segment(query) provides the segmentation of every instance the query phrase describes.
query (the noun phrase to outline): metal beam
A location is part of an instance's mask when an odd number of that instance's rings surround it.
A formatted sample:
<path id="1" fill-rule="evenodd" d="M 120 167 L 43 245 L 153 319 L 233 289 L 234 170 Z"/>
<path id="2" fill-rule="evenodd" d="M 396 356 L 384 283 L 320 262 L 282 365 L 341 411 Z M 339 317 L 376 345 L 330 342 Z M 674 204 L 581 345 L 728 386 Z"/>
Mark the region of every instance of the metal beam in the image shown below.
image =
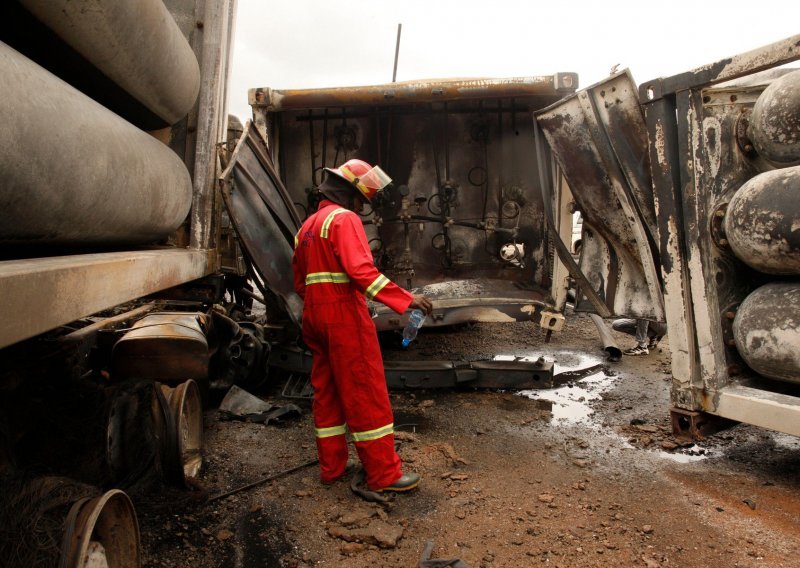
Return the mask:
<path id="1" fill-rule="evenodd" d="M 265 107 L 271 112 L 348 106 L 423 103 L 480 99 L 496 97 L 508 98 L 519 97 L 563 95 L 574 91 L 578 85 L 578 78 L 576 73 L 558 73 L 550 76 L 519 77 L 498 79 L 480 78 L 473 79 L 412 81 L 371 86 L 312 89 L 282 90 L 267 88 L 255 88 L 248 91 L 249 104 L 255 109 Z"/>
<path id="2" fill-rule="evenodd" d="M 6 261 L 0 263 L 0 348 L 37 335 L 83 317 L 128 301 L 205 276 L 213 269 L 213 251 L 203 250 L 168 249 L 158 250 L 107 253 Z"/>
<path id="3" fill-rule="evenodd" d="M 711 413 L 718 416 L 761 427 L 767 428 L 800 437 L 800 397 L 777 393 L 739 385 L 730 385 L 721 390 L 716 398 L 716 407 Z"/>

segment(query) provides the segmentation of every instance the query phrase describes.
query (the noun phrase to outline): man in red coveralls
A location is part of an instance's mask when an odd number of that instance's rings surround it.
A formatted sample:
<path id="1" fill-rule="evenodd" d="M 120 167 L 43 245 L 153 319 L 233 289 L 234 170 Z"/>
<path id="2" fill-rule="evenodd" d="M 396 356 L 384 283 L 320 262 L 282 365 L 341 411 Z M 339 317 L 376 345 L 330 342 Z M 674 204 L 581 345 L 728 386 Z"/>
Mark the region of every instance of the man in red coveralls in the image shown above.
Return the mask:
<path id="1" fill-rule="evenodd" d="M 316 212 L 304 222 L 296 238 L 293 265 L 296 292 L 304 299 L 303 336 L 313 355 L 311 382 L 314 390 L 313 411 L 322 482 L 329 485 L 345 474 L 348 455 L 345 433 L 349 430 L 366 474 L 366 482 L 370 489 L 377 491 L 407 491 L 415 488 L 421 479 L 417 473 L 403 473 L 400 459 L 394 448 L 393 418 L 375 326 L 368 312 L 366 299 L 380 301 L 399 314 L 413 307 L 429 314 L 433 306 L 426 296 L 412 294 L 393 283 L 375 267 L 364 229 L 357 212 L 392 180 L 378 167 L 353 158 L 336 169 L 326 168 L 327 174 L 319 189 L 323 196 Z"/>

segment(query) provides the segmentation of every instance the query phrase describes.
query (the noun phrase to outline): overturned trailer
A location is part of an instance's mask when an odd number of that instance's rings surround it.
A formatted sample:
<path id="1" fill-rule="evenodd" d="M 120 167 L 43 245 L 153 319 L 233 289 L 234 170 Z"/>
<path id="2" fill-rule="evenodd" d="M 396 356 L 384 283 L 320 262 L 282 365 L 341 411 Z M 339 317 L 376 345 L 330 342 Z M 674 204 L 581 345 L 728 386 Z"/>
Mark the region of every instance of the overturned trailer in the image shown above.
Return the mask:
<path id="1" fill-rule="evenodd" d="M 798 239 L 800 175 L 800 71 L 777 67 L 800 58 L 800 35 L 785 40 L 675 76 L 646 82 L 637 89 L 627 71 L 620 73 L 536 114 L 536 119 L 560 163 L 584 218 L 584 245 L 578 273 L 588 283 L 579 295 L 578 308 L 667 322 L 672 360 L 673 430 L 696 436 L 730 421 L 740 421 L 800 436 L 800 304 L 798 300 Z"/>

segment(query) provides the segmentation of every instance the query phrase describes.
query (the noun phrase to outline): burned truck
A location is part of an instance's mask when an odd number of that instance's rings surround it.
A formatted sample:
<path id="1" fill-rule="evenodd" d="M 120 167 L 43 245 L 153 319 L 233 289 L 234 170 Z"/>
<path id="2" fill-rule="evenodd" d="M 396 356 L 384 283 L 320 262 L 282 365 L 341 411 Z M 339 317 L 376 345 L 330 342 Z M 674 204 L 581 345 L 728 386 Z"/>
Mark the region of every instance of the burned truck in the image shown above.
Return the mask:
<path id="1" fill-rule="evenodd" d="M 800 308 L 798 287 L 800 151 L 800 71 L 781 67 L 800 58 L 800 35 L 672 77 L 645 82 L 637 88 L 627 70 L 587 88 L 536 114 L 536 119 L 563 170 L 584 220 L 580 277 L 586 280 L 575 308 L 600 313 L 625 313 L 632 317 L 667 322 L 672 364 L 672 422 L 675 433 L 695 437 L 737 421 L 800 435 Z"/>
<path id="2" fill-rule="evenodd" d="M 226 107 L 235 1 L 153 0 L 124 3 L 96 0 L 93 11 L 67 1 L 16 0 L 2 4 L 0 47 L 3 135 L 0 240 L 0 469 L 2 484 L 0 557 L 22 564 L 138 566 L 141 558 L 134 502 L 162 483 L 191 488 L 202 466 L 202 410 L 213 389 L 281 384 L 287 396 L 308 396 L 308 358 L 298 334 L 303 304 L 294 292 L 289 264 L 299 223 L 315 206 L 322 169 L 355 157 L 382 164 L 396 182 L 363 216 L 376 263 L 391 279 L 434 298 L 433 327 L 480 321 L 532 321 L 551 333 L 560 330 L 570 285 L 577 286 L 576 309 L 669 322 L 677 428 L 699 431 L 710 414 L 797 433 L 796 369 L 773 351 L 793 338 L 791 292 L 795 280 L 792 199 L 766 215 L 785 214 L 786 223 L 747 222 L 765 188 L 790 187 L 796 152 L 784 148 L 798 128 L 780 114 L 790 76 L 769 75 L 750 83 L 717 84 L 797 58 L 797 38 L 677 78 L 648 83 L 639 91 L 625 72 L 580 92 L 573 72 L 522 78 L 419 81 L 367 87 L 285 91 L 259 87 L 249 93 L 254 118 L 245 125 L 228 122 Z M 420 361 L 386 365 L 387 382 L 398 387 L 470 386 L 504 388 L 547 386 L 552 380 L 552 363 L 541 360 L 514 361 Z M 374 305 L 376 328 L 388 332 L 405 326 L 405 319 Z M 582 253 L 577 265 L 570 252 L 573 213 L 583 215 Z M 746 246 L 784 238 L 789 250 L 746 252 Z M 765 325 L 756 309 L 776 318 L 756 342 Z M 778 271 L 751 258 L 777 258 Z"/>

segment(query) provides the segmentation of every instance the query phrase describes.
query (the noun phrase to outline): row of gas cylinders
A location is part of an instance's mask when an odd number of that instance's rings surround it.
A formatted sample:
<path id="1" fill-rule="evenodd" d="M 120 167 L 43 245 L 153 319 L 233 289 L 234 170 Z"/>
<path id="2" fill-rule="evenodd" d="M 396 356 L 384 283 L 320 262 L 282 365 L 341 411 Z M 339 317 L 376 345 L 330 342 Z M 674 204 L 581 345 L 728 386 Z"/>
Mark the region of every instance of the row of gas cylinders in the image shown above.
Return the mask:
<path id="1" fill-rule="evenodd" d="M 179 26 L 161 0 L 138 0 L 134 2 L 94 0 L 90 11 L 82 2 L 42 0 L 19 0 L 5 3 L 0 13 L 5 21 L 0 28 L 0 121 L 3 125 L 0 138 L 0 245 L 109 245 L 151 243 L 172 234 L 186 217 L 191 207 L 192 181 L 183 159 L 167 145 L 146 132 L 167 128 L 183 120 L 196 101 L 201 81 L 198 60 Z"/>
<path id="2" fill-rule="evenodd" d="M 747 296 L 737 310 L 733 323 L 733 336 L 738 352 L 750 367 L 763 376 L 779 380 L 800 383 L 800 235 L 800 71 L 793 71 L 772 82 L 761 94 L 754 104 L 747 133 L 758 155 L 775 168 L 761 173 L 750 179 L 736 192 L 723 213 L 725 239 L 736 257 L 757 272 L 773 276 L 775 280 L 759 287 Z M 758 276 L 760 282 L 769 277 Z"/>

